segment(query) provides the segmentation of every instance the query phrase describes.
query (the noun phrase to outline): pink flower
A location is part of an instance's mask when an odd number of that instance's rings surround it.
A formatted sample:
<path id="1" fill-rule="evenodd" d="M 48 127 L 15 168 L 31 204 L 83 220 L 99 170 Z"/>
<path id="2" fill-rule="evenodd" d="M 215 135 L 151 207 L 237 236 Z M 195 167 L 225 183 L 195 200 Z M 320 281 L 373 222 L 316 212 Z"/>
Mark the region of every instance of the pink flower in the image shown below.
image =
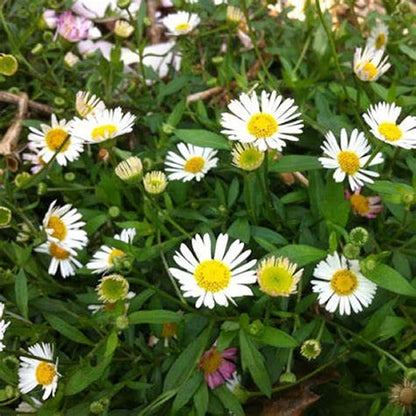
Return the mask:
<path id="1" fill-rule="evenodd" d="M 55 10 L 50 9 L 46 9 L 43 13 L 42 16 L 47 28 L 51 29 L 55 29 L 56 28 L 57 18 Z"/>
<path id="2" fill-rule="evenodd" d="M 217 346 L 214 345 L 210 350 L 206 351 L 200 359 L 199 364 L 199 368 L 204 374 L 205 381 L 212 390 L 228 381 L 233 379 L 233 374 L 236 370 L 236 365 L 232 361 L 236 360 L 237 356 L 237 348 L 230 348 L 220 352 L 218 351 Z"/>
<path id="3" fill-rule="evenodd" d="M 380 196 L 367 197 L 360 194 L 361 188 L 360 186 L 359 188 L 355 190 L 354 194 L 351 194 L 348 189 L 345 192 L 345 197 L 350 201 L 353 212 L 358 215 L 371 219 L 375 218 L 383 209 Z"/>
<path id="4" fill-rule="evenodd" d="M 58 34 L 67 40 L 71 42 L 78 42 L 88 38 L 90 30 L 93 29 L 93 23 L 89 20 L 83 17 L 75 16 L 71 11 L 67 11 L 58 16 L 57 21 L 56 20 L 57 32 Z"/>

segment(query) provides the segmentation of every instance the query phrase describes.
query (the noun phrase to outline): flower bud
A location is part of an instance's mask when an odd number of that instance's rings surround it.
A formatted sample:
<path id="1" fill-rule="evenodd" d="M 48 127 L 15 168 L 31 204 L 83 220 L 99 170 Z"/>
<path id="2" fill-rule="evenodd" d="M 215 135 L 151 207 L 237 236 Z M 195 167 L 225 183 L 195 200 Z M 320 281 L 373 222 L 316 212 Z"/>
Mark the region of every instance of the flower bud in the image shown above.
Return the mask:
<path id="1" fill-rule="evenodd" d="M 42 53 L 44 48 L 43 45 L 41 43 L 37 43 L 31 50 L 31 54 L 36 55 L 41 53 L 41 51 Z"/>
<path id="2" fill-rule="evenodd" d="M 279 381 L 281 383 L 295 383 L 296 381 L 296 376 L 294 373 L 290 372 L 285 372 L 280 376 Z"/>
<path id="3" fill-rule="evenodd" d="M 250 324 L 248 328 L 249 333 L 254 336 L 259 335 L 264 331 L 264 327 L 263 323 L 259 320 L 256 320 Z"/>
<path id="4" fill-rule="evenodd" d="M 166 189 L 167 183 L 167 178 L 163 171 L 153 171 L 148 173 L 147 173 L 143 179 L 143 184 L 146 191 L 150 194 L 157 195 L 162 193 Z"/>
<path id="5" fill-rule="evenodd" d="M 402 201 L 405 205 L 409 205 L 413 203 L 415 200 L 415 194 L 413 193 L 406 193 L 402 195 Z"/>
<path id="6" fill-rule="evenodd" d="M 351 230 L 349 235 L 351 242 L 352 243 L 358 246 L 364 246 L 368 240 L 369 236 L 368 232 L 365 228 L 361 227 L 357 227 Z"/>
<path id="7" fill-rule="evenodd" d="M 115 326 L 116 324 L 117 329 L 122 330 L 124 330 L 128 328 L 129 326 L 129 319 L 128 317 L 123 315 L 124 316 L 118 316 L 116 319 Z"/>
<path id="8" fill-rule="evenodd" d="M 64 57 L 64 62 L 70 69 L 80 61 L 80 58 L 78 56 L 71 52 L 67 52 Z"/>
<path id="9" fill-rule="evenodd" d="M 116 166 L 115 171 L 116 175 L 122 180 L 129 183 L 136 183 L 140 182 L 142 177 L 143 167 L 141 160 L 137 156 L 132 156 L 121 162 Z"/>
<path id="10" fill-rule="evenodd" d="M 11 222 L 12 214 L 11 210 L 6 207 L 2 206 L 0 206 L 0 229 L 9 226 L 10 222 Z"/>
<path id="11" fill-rule="evenodd" d="M 348 259 L 356 259 L 359 257 L 360 253 L 360 247 L 356 245 L 351 243 L 348 243 L 344 246 L 343 251 L 344 256 Z"/>
<path id="12" fill-rule="evenodd" d="M 13 75 L 17 72 L 18 68 L 18 62 L 16 58 L 12 55 L 8 54 L 0 54 L 0 74 L 7 76 L 11 76 Z"/>
<path id="13" fill-rule="evenodd" d="M 65 172 L 64 178 L 66 181 L 71 182 L 75 180 L 76 176 L 73 172 L 67 172 L 66 174 Z"/>
<path id="14" fill-rule="evenodd" d="M 117 6 L 122 9 L 125 9 L 129 7 L 131 3 L 131 0 L 117 0 Z"/>
<path id="15" fill-rule="evenodd" d="M 31 176 L 30 174 L 26 172 L 23 172 L 16 175 L 14 182 L 16 186 L 16 187 L 20 188 L 29 180 Z"/>
<path id="16" fill-rule="evenodd" d="M 126 21 L 122 20 L 117 20 L 114 27 L 114 33 L 118 36 L 122 38 L 127 38 L 131 36 L 134 31 L 134 27 Z"/>
<path id="17" fill-rule="evenodd" d="M 308 339 L 303 342 L 301 348 L 301 355 L 305 357 L 305 358 L 309 360 L 313 360 L 317 358 L 320 355 L 321 351 L 321 345 L 319 341 L 315 339 Z"/>
<path id="18" fill-rule="evenodd" d="M 37 187 L 37 195 L 41 196 L 46 194 L 48 189 L 48 187 L 46 183 L 42 182 L 40 182 Z"/>
<path id="19" fill-rule="evenodd" d="M 162 127 L 162 131 L 166 134 L 169 135 L 173 134 L 175 127 L 167 123 L 163 123 Z"/>

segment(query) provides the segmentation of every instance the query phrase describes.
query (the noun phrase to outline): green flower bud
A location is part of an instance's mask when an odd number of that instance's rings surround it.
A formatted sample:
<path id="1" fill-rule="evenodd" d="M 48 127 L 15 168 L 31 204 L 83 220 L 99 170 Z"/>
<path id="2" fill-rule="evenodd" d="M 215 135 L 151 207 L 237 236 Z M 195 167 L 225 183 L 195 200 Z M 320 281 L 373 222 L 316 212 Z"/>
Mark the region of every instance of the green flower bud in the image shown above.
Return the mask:
<path id="1" fill-rule="evenodd" d="M 166 134 L 169 135 L 173 134 L 175 127 L 167 123 L 163 123 L 162 127 L 162 131 Z"/>
<path id="2" fill-rule="evenodd" d="M 368 240 L 369 236 L 368 232 L 365 228 L 361 227 L 357 227 L 351 230 L 349 235 L 351 242 L 352 243 L 358 246 L 364 246 Z"/>
<path id="3" fill-rule="evenodd" d="M 412 360 L 416 361 L 416 349 L 415 349 L 411 351 L 410 356 Z"/>
<path id="4" fill-rule="evenodd" d="M 65 105 L 66 103 L 66 102 L 63 98 L 59 97 L 55 97 L 54 100 L 54 104 L 57 106 L 61 107 Z"/>
<path id="5" fill-rule="evenodd" d="M 99 414 L 103 413 L 106 409 L 104 405 L 100 402 L 102 401 L 96 401 L 90 404 L 90 412 L 94 414 Z"/>
<path id="6" fill-rule="evenodd" d="M 49 45 L 51 45 L 53 40 L 53 33 L 49 31 L 45 31 L 44 33 L 43 31 L 42 37 L 45 43 Z"/>
<path id="7" fill-rule="evenodd" d="M 309 339 L 304 341 L 301 347 L 301 355 L 305 357 L 305 358 L 309 360 L 313 360 L 317 358 L 320 355 L 321 351 L 321 345 L 319 341 L 315 339 Z"/>
<path id="8" fill-rule="evenodd" d="M 18 68 L 18 62 L 16 58 L 12 55 L 2 54 L 0 54 L 0 74 L 7 76 L 11 76 L 15 74 L 17 72 Z"/>
<path id="9" fill-rule="evenodd" d="M 217 78 L 215 77 L 211 77 L 213 78 L 208 79 L 206 83 L 208 87 L 213 87 L 217 85 Z"/>
<path id="10" fill-rule="evenodd" d="M 371 255 L 366 258 L 360 261 L 360 268 L 363 273 L 369 272 L 373 271 L 376 267 L 378 263 L 378 262 L 375 256 L 374 256 Z"/>
<path id="11" fill-rule="evenodd" d="M 40 196 L 46 194 L 48 187 L 46 183 L 42 182 L 40 182 L 37 187 L 37 194 Z"/>
<path id="12" fill-rule="evenodd" d="M 108 215 L 113 218 L 117 218 L 120 214 L 121 213 L 120 209 L 116 206 L 111 206 L 108 210 Z"/>
<path id="13" fill-rule="evenodd" d="M 212 63 L 216 65 L 218 65 L 222 63 L 224 59 L 222 56 L 216 56 L 212 58 Z"/>
<path id="14" fill-rule="evenodd" d="M 350 243 L 349 243 L 344 246 L 343 251 L 344 256 L 348 259 L 356 259 L 359 257 L 360 253 L 360 247 L 354 244 Z"/>
<path id="15" fill-rule="evenodd" d="M 131 0 L 117 0 L 117 6 L 122 9 L 125 9 L 129 7 L 131 3 Z"/>
<path id="16" fill-rule="evenodd" d="M 15 183 L 16 187 L 20 188 L 28 181 L 31 176 L 30 174 L 26 172 L 23 172 L 16 175 L 14 183 Z"/>
<path id="17" fill-rule="evenodd" d="M 16 395 L 16 391 L 14 387 L 10 385 L 7 385 L 4 390 L 6 396 L 8 400 Z"/>
<path id="18" fill-rule="evenodd" d="M 116 318 L 116 320 L 115 324 L 117 328 L 117 329 L 124 330 L 128 328 L 129 326 L 129 319 L 128 317 L 123 315 Z"/>
<path id="19" fill-rule="evenodd" d="M 35 55 L 40 54 L 43 50 L 44 48 L 42 44 L 41 43 L 37 43 L 35 46 L 35 47 L 32 48 L 31 53 L 31 54 Z"/>
<path id="20" fill-rule="evenodd" d="M 415 200 L 415 194 L 413 193 L 406 193 L 402 195 L 402 201 L 405 205 L 409 205 L 413 203 Z"/>
<path id="21" fill-rule="evenodd" d="M 4 228 L 8 226 L 10 224 L 12 216 L 12 214 L 11 210 L 3 206 L 0 206 L 0 228 Z"/>
<path id="22" fill-rule="evenodd" d="M 280 376 L 279 381 L 281 383 L 295 383 L 297 379 L 295 374 L 291 372 L 285 372 Z"/>
<path id="23" fill-rule="evenodd" d="M 256 320 L 250 324 L 248 328 L 250 334 L 253 335 L 259 335 L 264 331 L 264 327 L 263 323 L 259 320 Z"/>
<path id="24" fill-rule="evenodd" d="M 68 172 L 64 175 L 64 179 L 69 182 L 71 182 L 75 180 L 76 175 L 72 172 Z"/>

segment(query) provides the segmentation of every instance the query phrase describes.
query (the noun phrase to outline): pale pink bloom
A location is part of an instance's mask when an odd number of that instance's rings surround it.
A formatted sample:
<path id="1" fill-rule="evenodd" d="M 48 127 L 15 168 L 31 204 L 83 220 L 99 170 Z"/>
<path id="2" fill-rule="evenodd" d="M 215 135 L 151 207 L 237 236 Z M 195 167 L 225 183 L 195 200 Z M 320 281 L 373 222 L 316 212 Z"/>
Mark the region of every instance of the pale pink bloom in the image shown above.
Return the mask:
<path id="1" fill-rule="evenodd" d="M 353 212 L 357 215 L 359 215 L 370 219 L 374 219 L 383 209 L 380 196 L 376 196 L 368 197 L 360 194 L 361 188 L 362 187 L 358 187 L 352 195 L 347 189 L 345 192 L 345 197 L 350 201 Z"/>
<path id="2" fill-rule="evenodd" d="M 99 29 L 95 28 L 92 22 L 86 18 L 74 15 L 71 11 L 67 11 L 58 16 L 57 21 L 56 20 L 57 34 L 58 34 L 70 42 L 78 42 L 90 38 L 95 38 L 100 36 Z"/>
<path id="3" fill-rule="evenodd" d="M 129 13 L 134 16 L 136 15 L 140 7 L 141 0 L 132 0 L 129 7 L 128 6 L 128 11 L 120 9 L 117 5 L 117 0 L 76 0 L 72 6 L 72 10 L 79 15 L 85 17 L 89 19 L 101 19 L 107 16 L 115 16 L 115 18 L 123 17 L 127 19 L 129 17 Z"/>
<path id="4" fill-rule="evenodd" d="M 48 29 L 55 29 L 57 24 L 57 18 L 55 10 L 50 9 L 46 9 L 43 13 L 42 16 L 43 19 Z"/>
<path id="5" fill-rule="evenodd" d="M 214 389 L 230 380 L 233 380 L 233 374 L 236 370 L 236 366 L 234 362 L 237 358 L 237 348 L 229 348 L 219 352 L 217 347 L 215 344 L 211 349 L 205 352 L 200 359 L 199 364 L 199 368 L 204 374 L 205 381 L 211 389 Z"/>
<path id="6" fill-rule="evenodd" d="M 28 161 L 30 162 L 32 166 L 30 170 L 32 174 L 35 174 L 39 172 L 46 164 L 46 163 L 39 154 L 39 149 L 38 149 L 34 146 L 32 142 L 28 142 L 27 149 L 31 151 L 29 152 L 25 152 L 22 156 L 23 160 Z"/>

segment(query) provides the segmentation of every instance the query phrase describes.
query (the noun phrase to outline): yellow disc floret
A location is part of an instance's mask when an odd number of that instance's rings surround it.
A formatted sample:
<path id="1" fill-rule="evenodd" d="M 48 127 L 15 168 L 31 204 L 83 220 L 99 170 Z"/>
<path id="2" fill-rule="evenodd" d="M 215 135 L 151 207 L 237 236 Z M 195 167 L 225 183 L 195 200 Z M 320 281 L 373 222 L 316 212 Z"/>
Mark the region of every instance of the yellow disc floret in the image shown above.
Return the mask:
<path id="1" fill-rule="evenodd" d="M 69 258 L 71 256 L 70 255 L 69 251 L 66 250 L 54 243 L 51 243 L 49 249 L 50 255 L 55 258 L 59 260 L 65 260 Z"/>
<path id="2" fill-rule="evenodd" d="M 187 172 L 192 173 L 197 173 L 201 172 L 205 164 L 205 159 L 200 156 L 196 156 L 189 158 L 186 162 L 183 169 Z"/>
<path id="3" fill-rule="evenodd" d="M 338 154 L 337 159 L 340 166 L 341 170 L 350 175 L 353 175 L 359 170 L 360 166 L 360 161 L 358 156 L 355 152 L 351 151 L 342 151 Z"/>
<path id="4" fill-rule="evenodd" d="M 377 76 L 378 72 L 377 68 L 372 62 L 368 61 L 362 66 L 362 70 L 367 74 L 367 79 L 370 81 L 374 79 Z"/>
<path id="5" fill-rule="evenodd" d="M 177 25 L 176 24 L 175 30 L 178 32 L 185 32 L 190 30 L 191 29 L 191 25 L 189 23 L 185 22 L 186 23 L 181 23 Z"/>
<path id="6" fill-rule="evenodd" d="M 43 361 L 37 365 L 36 372 L 36 379 L 38 383 L 44 386 L 51 385 L 54 379 L 57 374 L 54 365 L 51 364 Z"/>
<path id="7" fill-rule="evenodd" d="M 52 128 L 46 133 L 45 137 L 45 141 L 47 146 L 51 151 L 56 152 L 61 146 L 63 144 L 62 149 L 61 147 L 60 152 L 65 152 L 68 148 L 70 144 L 70 139 L 67 140 L 68 134 L 64 129 L 60 128 Z M 65 140 L 67 141 L 64 143 Z"/>
<path id="8" fill-rule="evenodd" d="M 205 374 L 212 374 L 216 372 L 220 367 L 222 363 L 223 359 L 220 353 L 215 349 L 209 354 L 210 355 L 204 357 L 202 361 L 201 359 L 200 367 Z"/>
<path id="9" fill-rule="evenodd" d="M 370 210 L 370 204 L 368 198 L 362 195 L 358 194 L 354 194 L 350 196 L 350 201 L 353 211 L 358 214 L 364 216 L 368 214 Z"/>
<path id="10" fill-rule="evenodd" d="M 335 272 L 332 277 L 330 283 L 333 290 L 337 295 L 342 296 L 348 296 L 352 294 L 356 289 L 358 285 L 358 280 L 356 274 L 351 271 L 347 269 L 343 269 Z"/>
<path id="11" fill-rule="evenodd" d="M 57 216 L 51 216 L 49 220 L 46 228 L 51 229 L 53 229 L 51 236 L 61 241 L 64 240 L 67 234 L 67 228 L 65 224 L 62 220 L 62 219 Z"/>
<path id="12" fill-rule="evenodd" d="M 117 133 L 118 129 L 116 125 L 111 124 L 107 124 L 105 125 L 97 126 L 92 130 L 91 135 L 92 139 L 96 140 L 100 139 L 104 139 L 113 137 L 115 133 Z"/>
<path id="13" fill-rule="evenodd" d="M 228 287 L 229 283 L 231 279 L 231 272 L 229 267 L 221 261 L 217 260 L 205 260 L 200 263 L 196 268 L 194 272 L 194 277 L 199 287 L 209 292 L 218 292 Z"/>
<path id="14" fill-rule="evenodd" d="M 257 138 L 257 139 L 270 137 L 277 132 L 279 127 L 276 119 L 271 115 L 267 113 L 257 113 L 251 116 L 248 122 L 247 127 L 249 133 Z"/>
<path id="15" fill-rule="evenodd" d="M 401 139 L 403 135 L 402 130 L 397 125 L 397 124 L 389 122 L 383 122 L 378 126 L 378 130 L 381 135 L 387 140 L 391 142 L 394 142 Z"/>

